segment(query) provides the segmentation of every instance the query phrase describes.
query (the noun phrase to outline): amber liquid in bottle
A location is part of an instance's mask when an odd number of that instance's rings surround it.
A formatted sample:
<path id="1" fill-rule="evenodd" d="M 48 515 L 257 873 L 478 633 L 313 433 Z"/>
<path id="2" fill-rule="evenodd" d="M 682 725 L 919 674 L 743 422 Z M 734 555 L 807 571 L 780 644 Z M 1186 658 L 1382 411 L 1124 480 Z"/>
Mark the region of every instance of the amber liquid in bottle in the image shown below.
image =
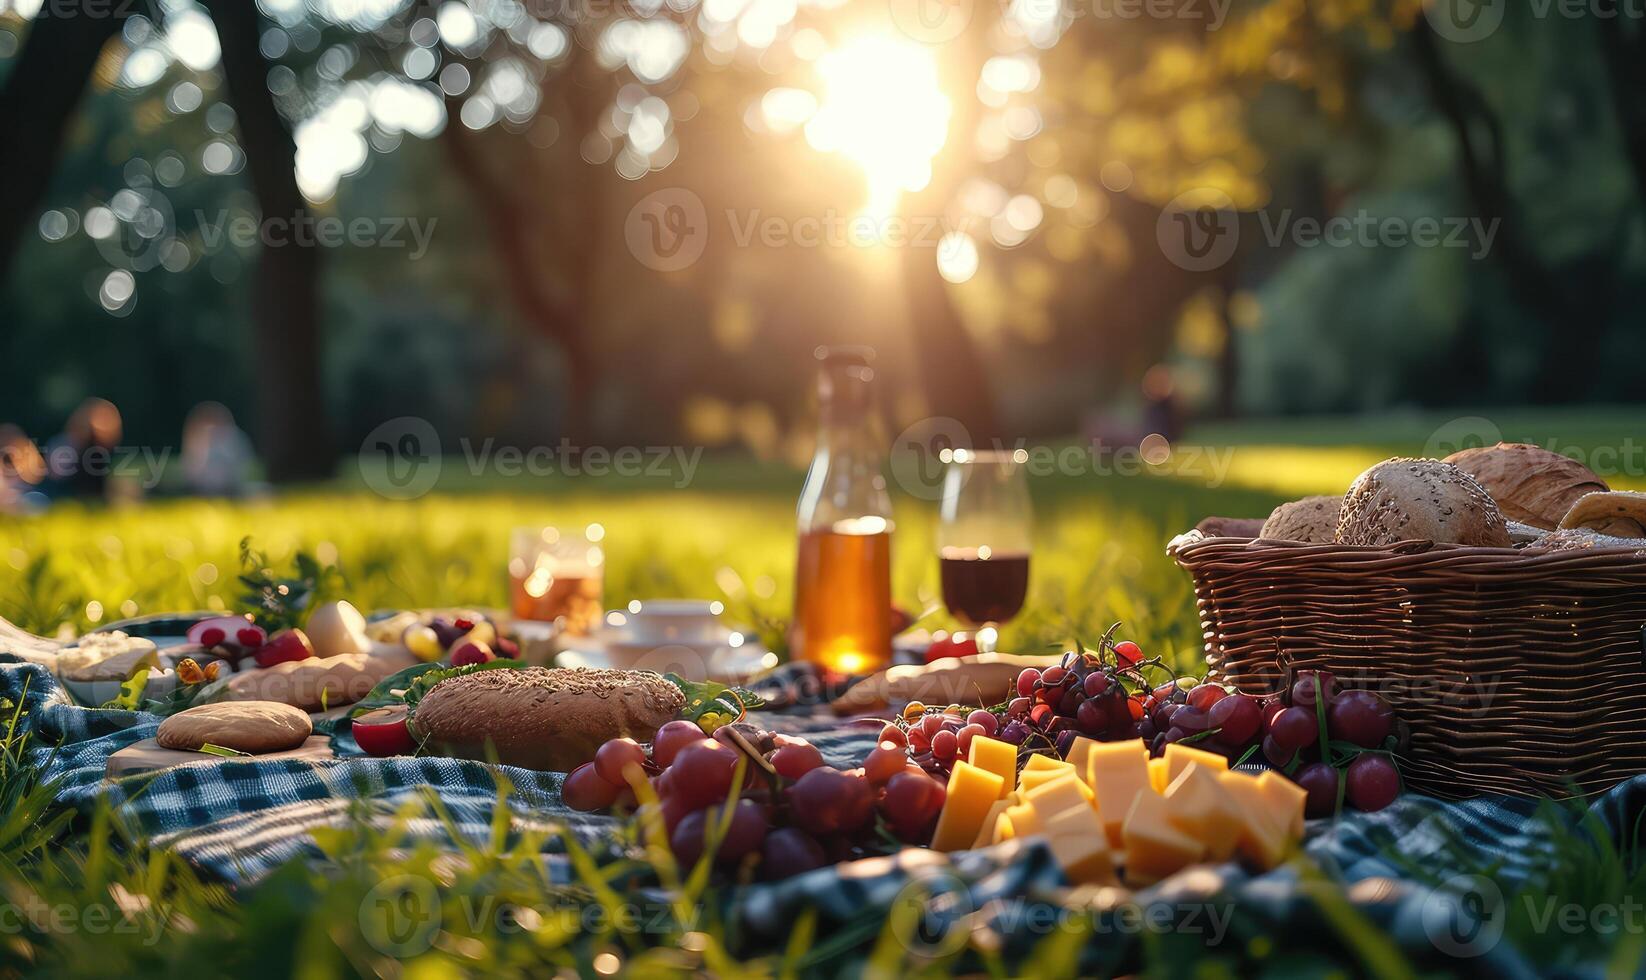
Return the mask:
<path id="1" fill-rule="evenodd" d="M 862 528 L 849 525 L 875 524 L 875 519 L 863 519 L 857 522 L 841 522 L 847 527 L 802 533 L 799 540 L 796 582 L 794 657 L 820 663 L 833 672 L 860 674 L 877 670 L 889 663 L 891 634 L 890 577 L 891 534 L 886 529 L 861 534 Z M 874 526 L 884 527 L 884 520 Z"/>

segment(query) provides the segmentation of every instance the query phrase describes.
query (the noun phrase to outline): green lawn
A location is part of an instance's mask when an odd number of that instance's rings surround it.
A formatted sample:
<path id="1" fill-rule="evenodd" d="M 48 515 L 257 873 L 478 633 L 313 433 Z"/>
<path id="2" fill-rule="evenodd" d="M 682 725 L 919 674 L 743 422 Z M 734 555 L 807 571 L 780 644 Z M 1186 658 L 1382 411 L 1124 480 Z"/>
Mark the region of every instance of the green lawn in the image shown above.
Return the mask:
<path id="1" fill-rule="evenodd" d="M 725 599 L 731 614 L 777 644 L 789 609 L 796 471 L 734 458 L 710 458 L 687 489 L 642 479 L 504 479 L 447 474 L 434 493 L 409 503 L 386 500 L 368 490 L 357 467 L 346 465 L 336 483 L 243 503 L 166 500 L 113 509 L 65 505 L 38 517 L 0 521 L 0 614 L 42 633 L 151 612 L 219 606 L 235 597 L 238 541 L 247 534 L 278 563 L 300 548 L 342 565 L 353 600 L 364 609 L 433 604 L 501 604 L 508 529 L 531 524 L 605 526 L 608 607 L 636 598 L 688 596 Z M 110 852 L 108 827 L 55 811 L 8 745 L 0 764 L 0 882 L 6 893 L 83 904 L 114 893 L 153 899 L 143 915 L 181 917 L 192 925 L 157 948 L 117 936 L 0 934 L 0 976 L 9 962 L 26 972 L 162 973 L 182 963 L 233 962 L 279 973 L 302 963 L 310 977 L 401 970 L 364 946 L 353 921 L 373 882 L 406 869 L 426 873 L 451 895 L 488 894 L 540 909 L 617 900 L 602 888 L 619 873 L 586 871 L 571 889 L 545 885 L 536 872 L 534 840 L 468 854 L 459 866 L 426 849 L 407 854 L 361 831 L 339 832 L 321 843 L 337 860 L 327 869 L 294 865 L 237 902 L 199 881 L 167 855 L 138 846 Z M 1190 433 L 1171 463 L 1142 475 L 1068 473 L 1034 480 L 1037 525 L 1030 603 L 1002 637 L 1005 649 L 1036 650 L 1099 634 L 1114 620 L 1147 648 L 1191 667 L 1200 655 L 1190 582 L 1164 555 L 1165 541 L 1207 514 L 1263 516 L 1276 502 L 1306 493 L 1337 491 L 1365 466 L 1389 454 L 1419 452 L 1435 428 L 1434 419 L 1410 419 L 1205 426 Z M 550 963 L 589 974 L 604 950 L 641 972 L 685 965 L 736 973 L 724 955 L 738 940 L 690 914 L 695 902 L 714 903 L 697 881 L 659 932 L 589 934 L 576 915 L 500 941 L 483 928 L 454 932 L 446 945 L 403 971 L 409 977 Z M 936 626 L 948 625 L 936 589 L 933 507 L 907 497 L 896 499 L 895 599 Z M 1622 446 L 1629 433 L 1616 412 L 1560 416 L 1540 429 L 1523 419 L 1499 424 L 1509 437 L 1583 447 Z M 1562 874 L 1591 883 L 1609 900 L 1638 891 L 1639 877 L 1611 856 L 1574 846 Z M 1334 938 L 1387 965 L 1391 947 L 1322 883 L 1319 902 L 1333 913 Z M 812 947 L 803 923 L 795 929 L 796 955 L 769 954 L 756 971 L 799 965 L 828 976 L 855 957 L 820 940 Z M 1287 960 L 1288 944 L 1321 939 L 1274 935 L 1226 952 L 1242 972 L 1265 955 L 1269 966 L 1313 975 L 1322 964 Z M 858 939 L 893 976 L 913 969 L 874 924 Z M 1543 963 L 1634 955 L 1627 936 L 1602 949 L 1549 948 Z M 1151 947 L 1144 964 L 1169 975 L 1187 967 L 1182 951 Z M 1050 972 L 1080 937 L 1050 939 L 1032 962 Z M 1018 972 L 986 957 L 965 968 Z M 1220 468 L 1187 463 L 1192 447 Z M 694 952 L 676 949 L 689 933 Z"/>

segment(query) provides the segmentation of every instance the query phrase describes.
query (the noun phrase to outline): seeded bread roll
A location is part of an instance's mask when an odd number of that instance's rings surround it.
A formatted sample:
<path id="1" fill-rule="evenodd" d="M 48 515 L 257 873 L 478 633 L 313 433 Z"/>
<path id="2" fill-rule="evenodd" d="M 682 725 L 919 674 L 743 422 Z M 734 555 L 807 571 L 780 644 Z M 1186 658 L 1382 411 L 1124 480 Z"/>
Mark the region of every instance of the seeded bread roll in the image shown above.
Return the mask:
<path id="1" fill-rule="evenodd" d="M 531 667 L 479 671 L 439 682 L 418 703 L 412 720 L 427 749 L 459 757 L 485 759 L 490 744 L 501 763 L 537 770 L 567 772 L 592 759 L 599 746 L 607 740 L 626 736 L 648 741 L 662 724 L 675 718 L 686 703 L 681 689 L 661 676 L 650 672 L 597 669 Z"/>
<path id="2" fill-rule="evenodd" d="M 1340 521 L 1335 536 L 1338 543 L 1353 545 L 1387 545 L 1408 540 L 1425 539 L 1440 543 L 1506 548 L 1512 546 L 1505 519 L 1493 499 L 1475 479 L 1454 465 L 1433 459 L 1394 458 L 1375 465 L 1355 479 L 1344 499 Z"/>
<path id="3" fill-rule="evenodd" d="M 1263 526 L 1259 536 L 1267 539 L 1319 543 L 1326 543 L 1334 540 L 1343 500 L 1341 496 L 1311 496 L 1299 500 L 1281 504 L 1273 510 Z"/>
<path id="4" fill-rule="evenodd" d="M 312 733 L 311 719 L 302 709 L 283 703 L 264 701 L 220 702 L 196 706 L 166 718 L 157 729 L 156 740 L 161 748 L 196 751 L 205 743 L 254 754 L 285 751 L 300 747 Z"/>
<path id="5" fill-rule="evenodd" d="M 1600 477 L 1584 465 L 1561 454 L 1534 445 L 1499 443 L 1493 446 L 1468 449 L 1448 456 L 1445 461 L 1457 466 L 1474 477 L 1495 501 L 1506 519 L 1548 530 L 1556 529 L 1574 503 L 1587 494 L 1606 491 L 1608 487 Z"/>

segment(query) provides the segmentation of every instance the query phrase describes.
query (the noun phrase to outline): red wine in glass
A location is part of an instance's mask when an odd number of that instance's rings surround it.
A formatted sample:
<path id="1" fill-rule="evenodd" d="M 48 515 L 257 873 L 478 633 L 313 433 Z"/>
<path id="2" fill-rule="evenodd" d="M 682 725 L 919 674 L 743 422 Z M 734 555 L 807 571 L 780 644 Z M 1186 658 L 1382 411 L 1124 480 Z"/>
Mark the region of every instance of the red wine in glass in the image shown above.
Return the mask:
<path id="1" fill-rule="evenodd" d="M 940 552 L 941 587 L 945 603 L 951 614 L 975 627 L 1010 620 L 1020 611 L 1025 600 L 1029 577 L 1029 553 L 995 553 L 986 548 L 943 548 Z"/>

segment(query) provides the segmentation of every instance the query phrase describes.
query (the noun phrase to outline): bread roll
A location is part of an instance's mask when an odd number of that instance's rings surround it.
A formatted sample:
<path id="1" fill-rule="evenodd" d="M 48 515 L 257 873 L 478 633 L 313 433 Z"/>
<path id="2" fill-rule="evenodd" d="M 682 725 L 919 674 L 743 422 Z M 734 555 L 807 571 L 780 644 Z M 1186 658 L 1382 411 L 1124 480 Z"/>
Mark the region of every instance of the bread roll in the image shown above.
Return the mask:
<path id="1" fill-rule="evenodd" d="M 682 689 L 661 676 L 650 672 L 596 669 L 530 667 L 478 671 L 439 682 L 422 698 L 413 713 L 413 723 L 428 750 L 466 758 L 487 759 L 489 746 L 503 764 L 545 771 L 569 771 L 591 760 L 603 741 L 626 736 L 648 741 L 662 724 L 675 718 L 686 704 Z"/>
<path id="2" fill-rule="evenodd" d="M 1395 458 L 1379 463 L 1358 476 L 1346 494 L 1335 540 L 1347 545 L 1388 545 L 1403 541 L 1426 539 L 1434 542 L 1510 548 L 1511 541 L 1503 514 L 1481 484 L 1455 465 L 1432 459 Z"/>
<path id="3" fill-rule="evenodd" d="M 1491 496 L 1507 519 L 1547 530 L 1555 529 L 1574 503 L 1586 494 L 1607 491 L 1607 484 L 1586 466 L 1558 453 L 1533 445 L 1500 443 L 1493 446 L 1464 450 L 1449 456 L 1445 460 L 1473 476 Z"/>
<path id="4" fill-rule="evenodd" d="M 227 682 L 227 699 L 233 701 L 273 701 L 295 706 L 309 712 L 353 703 L 365 697 L 375 685 L 397 671 L 416 662 L 409 654 L 399 657 L 358 654 L 345 654 L 324 659 L 312 657 L 304 660 L 283 662 L 270 667 L 244 670 L 231 676 Z"/>
<path id="5" fill-rule="evenodd" d="M 1276 540 L 1323 543 L 1334 541 L 1343 501 L 1342 496 L 1309 496 L 1308 497 L 1279 505 L 1273 510 L 1261 529 L 1259 537 Z"/>

